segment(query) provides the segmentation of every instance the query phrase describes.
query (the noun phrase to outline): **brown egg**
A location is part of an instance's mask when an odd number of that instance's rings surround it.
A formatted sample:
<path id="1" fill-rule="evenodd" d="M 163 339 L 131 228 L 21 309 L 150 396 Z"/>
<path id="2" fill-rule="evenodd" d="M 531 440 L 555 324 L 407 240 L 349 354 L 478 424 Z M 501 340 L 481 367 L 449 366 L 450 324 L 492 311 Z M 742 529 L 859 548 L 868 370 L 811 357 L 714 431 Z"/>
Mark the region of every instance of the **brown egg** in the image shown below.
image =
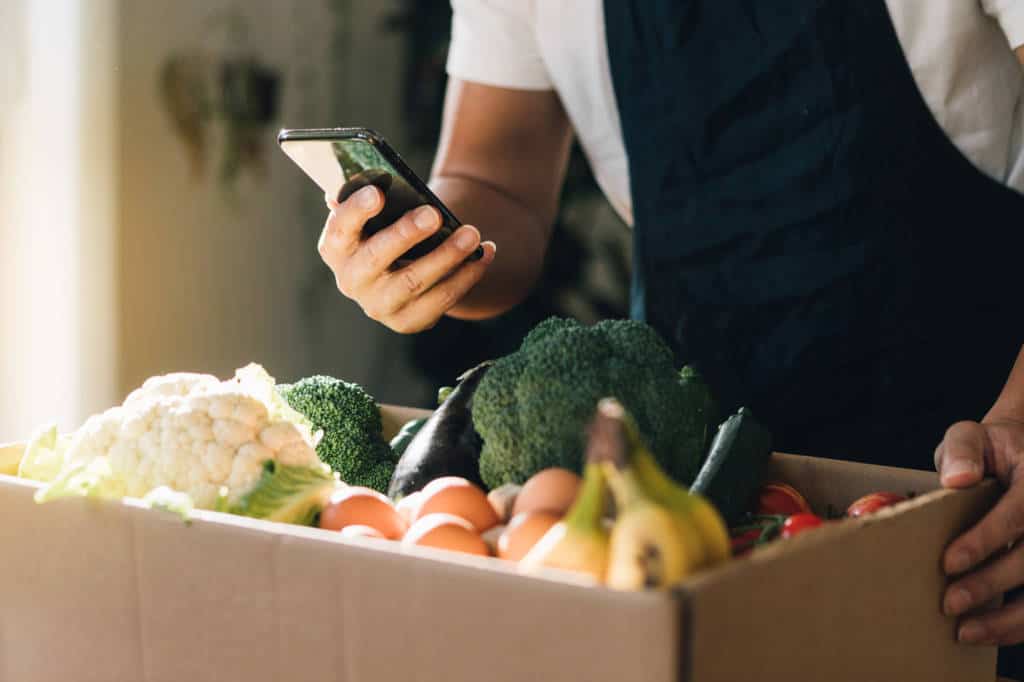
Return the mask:
<path id="1" fill-rule="evenodd" d="M 563 468 L 548 468 L 537 473 L 526 482 L 517 496 L 513 508 L 513 516 L 526 512 L 547 511 L 562 516 L 568 511 L 575 499 L 581 480 L 579 476 L 573 472 Z"/>
<path id="2" fill-rule="evenodd" d="M 372 489 L 356 486 L 349 486 L 335 491 L 320 517 L 320 528 L 332 530 L 341 530 L 352 525 L 365 525 L 375 529 L 386 538 L 396 540 L 402 537 L 408 524 L 401 518 L 387 497 Z"/>
<path id="3" fill-rule="evenodd" d="M 411 525 L 414 519 L 422 497 L 422 492 L 418 491 L 410 494 L 399 500 L 395 507 L 401 517 L 405 520 L 407 524 Z"/>
<path id="4" fill-rule="evenodd" d="M 515 516 L 498 539 L 497 548 L 497 557 L 511 561 L 520 561 L 547 531 L 562 518 L 557 515 L 543 511 L 536 512 L 525 512 Z"/>
<path id="5" fill-rule="evenodd" d="M 421 501 L 413 519 L 418 520 L 430 514 L 437 513 L 453 514 L 471 523 L 477 532 L 481 533 L 498 524 L 499 520 L 485 493 L 477 486 L 463 478 L 453 477 L 444 477 L 433 481 L 423 488 Z"/>
<path id="6" fill-rule="evenodd" d="M 484 556 L 490 555 L 487 545 L 469 522 L 462 518 L 451 514 L 433 513 L 422 517 L 416 521 L 403 538 L 403 546 L 407 547 L 414 546 L 429 547 Z"/>
<path id="7" fill-rule="evenodd" d="M 385 539 L 383 534 L 375 528 L 365 525 L 349 525 L 341 529 L 340 533 L 342 537 L 346 538 L 365 537 Z"/>

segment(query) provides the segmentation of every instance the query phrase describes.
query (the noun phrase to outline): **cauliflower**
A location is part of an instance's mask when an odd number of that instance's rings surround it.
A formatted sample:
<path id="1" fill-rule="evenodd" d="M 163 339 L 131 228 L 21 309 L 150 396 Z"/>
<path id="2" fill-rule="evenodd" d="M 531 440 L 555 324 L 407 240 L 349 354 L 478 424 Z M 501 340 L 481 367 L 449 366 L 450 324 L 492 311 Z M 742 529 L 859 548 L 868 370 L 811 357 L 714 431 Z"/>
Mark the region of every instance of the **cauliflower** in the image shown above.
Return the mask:
<path id="1" fill-rule="evenodd" d="M 243 514 L 258 508 L 260 518 L 274 518 L 276 511 L 287 508 L 287 518 L 276 519 L 308 524 L 336 481 L 316 454 L 316 440 L 309 422 L 278 396 L 272 379 L 261 366 L 253 364 L 237 371 L 234 379 L 222 382 L 212 375 L 183 373 L 153 377 L 128 396 L 122 405 L 89 418 L 64 447 L 62 465 L 49 486 L 38 493 L 38 501 L 76 495 L 118 498 L 126 496 L 142 498 L 160 487 L 187 494 L 197 509 L 225 509 Z M 43 447 L 52 442 L 52 433 L 42 432 L 48 438 Z"/>

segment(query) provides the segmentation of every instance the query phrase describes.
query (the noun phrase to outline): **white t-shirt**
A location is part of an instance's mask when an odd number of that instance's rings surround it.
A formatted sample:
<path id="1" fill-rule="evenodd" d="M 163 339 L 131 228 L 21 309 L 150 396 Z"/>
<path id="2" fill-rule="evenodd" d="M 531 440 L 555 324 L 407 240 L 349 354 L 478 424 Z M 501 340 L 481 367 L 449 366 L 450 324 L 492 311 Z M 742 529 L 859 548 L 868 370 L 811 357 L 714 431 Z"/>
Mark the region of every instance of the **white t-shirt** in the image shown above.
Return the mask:
<path id="1" fill-rule="evenodd" d="M 449 74 L 463 80 L 507 88 L 537 90 L 556 89 L 602 189 L 623 220 L 632 225 L 628 166 L 609 67 L 602 0 L 451 0 L 454 12 L 452 41 L 447 66 Z M 896 29 L 921 91 L 939 123 L 959 149 L 982 171 L 1008 185 L 1024 192 L 1024 70 L 1012 49 L 1024 44 L 1024 0 L 887 0 Z"/>

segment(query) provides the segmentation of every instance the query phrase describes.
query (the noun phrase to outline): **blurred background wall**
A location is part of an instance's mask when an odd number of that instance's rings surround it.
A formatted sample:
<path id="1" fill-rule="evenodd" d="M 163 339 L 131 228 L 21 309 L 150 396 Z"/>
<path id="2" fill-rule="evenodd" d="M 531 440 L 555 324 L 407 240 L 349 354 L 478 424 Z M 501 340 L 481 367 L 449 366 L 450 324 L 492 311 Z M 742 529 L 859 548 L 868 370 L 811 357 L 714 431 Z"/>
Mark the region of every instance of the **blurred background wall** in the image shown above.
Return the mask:
<path id="1" fill-rule="evenodd" d="M 394 3 L 255 0 L 121 2 L 121 139 L 120 172 L 121 390 L 125 390 L 154 373 L 186 368 L 224 375 L 250 360 L 263 362 L 274 376 L 292 378 L 316 371 L 335 374 L 378 388 L 384 399 L 400 400 L 400 392 L 417 378 L 406 364 L 402 338 L 365 319 L 357 307 L 337 296 L 314 248 L 325 213 L 322 193 L 275 147 L 276 128 L 363 124 L 394 132 L 401 142 L 398 102 L 401 51 L 400 36 L 379 30 L 384 17 L 395 9 Z M 194 169 L 185 143 L 171 126 L 171 113 L 160 88 L 163 71 L 173 58 L 205 60 L 208 97 L 216 97 L 218 66 L 250 60 L 278 79 L 277 116 L 256 131 L 256 160 L 224 178 L 229 141 L 225 123 L 205 126 L 204 165 Z M 347 51 L 358 64 L 337 62 Z"/>
<path id="2" fill-rule="evenodd" d="M 114 0 L 3 0 L 0 4 L 0 440 L 24 437 L 33 426 L 50 419 L 72 427 L 88 412 L 113 402 L 119 392 L 117 317 L 118 166 L 117 123 L 119 4 Z"/>
<path id="3" fill-rule="evenodd" d="M 428 173 L 438 121 L 449 13 L 445 0 L 5 0 L 0 3 L 0 364 L 0 440 L 24 437 L 36 425 L 53 419 L 72 429 L 87 415 L 113 404 L 148 376 L 169 371 L 203 371 L 225 376 L 250 361 L 262 362 L 280 381 L 323 372 L 361 383 L 381 401 L 429 405 L 437 388 L 477 361 L 511 350 L 531 325 L 552 313 L 593 319 L 625 313 L 629 237 L 598 194 L 579 153 L 574 159 L 545 279 L 531 300 L 506 317 L 479 325 L 448 320 L 424 335 L 401 337 L 366 319 L 356 305 L 341 298 L 314 248 L 325 214 L 321 192 L 276 148 L 275 133 L 281 127 L 371 126 L 382 131 L 421 174 Z"/>

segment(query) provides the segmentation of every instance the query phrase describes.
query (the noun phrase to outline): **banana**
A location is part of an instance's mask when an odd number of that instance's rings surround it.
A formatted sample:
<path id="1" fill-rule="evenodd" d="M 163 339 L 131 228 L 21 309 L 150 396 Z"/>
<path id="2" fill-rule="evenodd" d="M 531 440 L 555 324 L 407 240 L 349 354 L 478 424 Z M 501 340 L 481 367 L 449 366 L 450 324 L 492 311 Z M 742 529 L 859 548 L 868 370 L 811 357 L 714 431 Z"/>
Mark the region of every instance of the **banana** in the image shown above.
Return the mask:
<path id="1" fill-rule="evenodd" d="M 616 521 L 611 534 L 609 565 L 606 578 L 607 586 L 621 590 L 664 589 L 672 586 L 694 571 L 696 558 L 689 551 L 679 532 L 680 527 L 671 511 L 651 502 L 641 500 L 630 504 Z"/>
<path id="2" fill-rule="evenodd" d="M 609 556 L 609 533 L 602 521 L 607 496 L 605 477 L 600 465 L 587 462 L 585 466 L 583 480 L 579 494 L 563 520 L 553 525 L 520 561 L 518 567 L 521 572 L 529 574 L 536 573 L 545 568 L 551 568 L 586 573 L 599 582 L 604 580 Z"/>
<path id="3" fill-rule="evenodd" d="M 700 538 L 704 552 L 704 560 L 701 564 L 702 568 L 715 566 L 729 559 L 731 555 L 731 544 L 727 524 L 712 504 L 701 495 L 689 492 L 686 488 L 677 484 L 662 471 L 650 453 L 646 449 L 634 450 L 633 465 L 642 484 L 653 498 L 673 511 L 681 523 L 693 527 Z"/>
<path id="4" fill-rule="evenodd" d="M 612 529 L 609 566 L 606 581 L 610 588 L 628 590 L 670 587 L 690 574 L 704 562 L 705 551 L 696 529 L 668 508 L 655 500 L 641 483 L 630 459 L 632 452 L 626 414 L 621 405 L 614 400 L 602 400 L 591 428 L 591 441 L 599 440 L 605 445 L 601 448 L 592 448 L 592 456 L 600 462 L 615 500 L 618 516 Z"/>
<path id="5" fill-rule="evenodd" d="M 641 439 L 633 421 L 625 414 L 624 424 L 626 440 L 630 450 L 630 465 L 641 485 L 656 502 L 672 510 L 683 529 L 683 536 L 687 535 L 687 528 L 694 529 L 700 540 L 703 556 L 698 568 L 712 567 L 729 559 L 731 555 L 730 537 L 726 523 L 712 504 L 700 494 L 692 493 L 665 474 Z"/>

